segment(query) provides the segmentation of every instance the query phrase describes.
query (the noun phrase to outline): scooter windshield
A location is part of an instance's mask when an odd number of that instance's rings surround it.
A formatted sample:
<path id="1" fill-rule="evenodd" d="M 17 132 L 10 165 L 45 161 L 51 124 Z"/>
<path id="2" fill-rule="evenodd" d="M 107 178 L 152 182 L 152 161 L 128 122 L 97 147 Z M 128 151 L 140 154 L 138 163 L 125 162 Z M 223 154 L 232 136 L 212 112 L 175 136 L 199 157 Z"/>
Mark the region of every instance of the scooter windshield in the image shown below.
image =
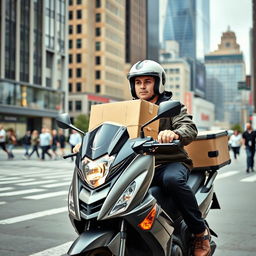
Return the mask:
<path id="1" fill-rule="evenodd" d="M 125 127 L 108 123 L 103 123 L 103 124 L 92 131 L 87 133 L 83 140 L 82 153 L 82 157 L 83 159 L 85 155 L 86 156 L 93 160 L 98 158 L 108 153 L 108 150 L 111 143 L 113 141 L 117 134 L 122 135 L 120 136 L 127 134 L 127 130 L 125 129 L 120 129 Z M 126 140 L 122 140 L 123 145 L 128 138 Z M 121 132 L 123 134 L 120 134 L 120 130 Z"/>

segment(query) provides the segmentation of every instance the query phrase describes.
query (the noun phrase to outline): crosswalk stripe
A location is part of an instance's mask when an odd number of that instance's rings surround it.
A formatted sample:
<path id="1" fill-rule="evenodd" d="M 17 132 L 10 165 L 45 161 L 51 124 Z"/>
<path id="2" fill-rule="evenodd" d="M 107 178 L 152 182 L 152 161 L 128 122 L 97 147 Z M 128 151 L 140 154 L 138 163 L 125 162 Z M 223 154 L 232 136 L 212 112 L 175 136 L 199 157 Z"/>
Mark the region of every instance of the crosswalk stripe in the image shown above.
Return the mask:
<path id="1" fill-rule="evenodd" d="M 235 175 L 239 173 L 239 171 L 229 171 L 221 174 L 217 174 L 219 175 L 215 178 L 217 179 L 221 179 L 229 177 Z"/>
<path id="2" fill-rule="evenodd" d="M 33 181 L 36 180 L 32 178 L 30 179 L 21 179 L 17 180 L 13 181 L 15 180 L 7 181 L 0 181 L 0 185 L 10 184 L 14 184 L 20 182 L 18 183 L 25 182 Z"/>
<path id="3" fill-rule="evenodd" d="M 41 217 L 52 215 L 60 213 L 65 212 L 67 211 L 67 207 L 60 207 L 62 208 L 58 208 L 42 211 L 33 213 L 19 216 L 5 219 L 1 220 L 0 219 L 0 224 L 12 224 L 29 220 Z"/>
<path id="4" fill-rule="evenodd" d="M 252 175 L 254 176 L 247 177 L 241 180 L 241 182 L 255 182 L 256 180 L 256 175 Z"/>
<path id="5" fill-rule="evenodd" d="M 44 185 L 41 187 L 47 188 L 51 188 L 63 186 L 70 185 L 71 182 L 63 182 L 61 183 L 52 184 Z"/>
<path id="6" fill-rule="evenodd" d="M 68 192 L 66 189 L 65 191 L 61 191 L 46 193 L 37 195 L 22 197 L 26 199 L 31 199 L 36 200 L 48 198 L 53 197 L 64 195 L 67 195 L 68 193 Z"/>
<path id="7" fill-rule="evenodd" d="M 24 175 L 25 178 L 30 177 L 43 177 L 41 178 L 47 177 L 45 178 L 49 177 L 54 178 L 65 176 L 64 177 L 68 176 L 72 176 L 72 173 L 66 173 L 60 172 L 62 173 L 45 173 L 41 174 L 40 172 L 40 174 L 36 173 L 38 174 Z"/>
<path id="8" fill-rule="evenodd" d="M 9 177 L 5 178 L 1 178 L 0 180 L 3 181 L 7 181 L 18 180 L 21 178 L 19 177 Z"/>
<path id="9" fill-rule="evenodd" d="M 7 203 L 4 201 L 0 201 L 0 205 L 3 205 Z"/>
<path id="10" fill-rule="evenodd" d="M 4 188 L 0 188 L 0 192 L 5 191 L 11 190 L 15 188 L 11 187 L 2 187 Z"/>
<path id="11" fill-rule="evenodd" d="M 28 194 L 32 193 L 46 191 L 43 189 L 27 189 L 29 190 L 24 190 L 14 191 L 10 192 L 0 193 L 0 197 L 7 196 L 12 196 L 19 195 Z"/>
<path id="12" fill-rule="evenodd" d="M 48 255 L 55 256 L 59 256 L 63 254 L 66 254 L 68 250 L 72 244 L 73 242 L 71 241 L 66 243 L 65 243 L 61 245 L 51 248 L 48 249 L 40 252 L 29 255 L 30 256 L 50 256 Z"/>
<path id="13" fill-rule="evenodd" d="M 56 180 L 40 180 L 42 181 L 28 182 L 23 183 L 19 183 L 16 185 L 23 186 L 34 185 L 38 185 L 50 183 L 56 182 Z"/>

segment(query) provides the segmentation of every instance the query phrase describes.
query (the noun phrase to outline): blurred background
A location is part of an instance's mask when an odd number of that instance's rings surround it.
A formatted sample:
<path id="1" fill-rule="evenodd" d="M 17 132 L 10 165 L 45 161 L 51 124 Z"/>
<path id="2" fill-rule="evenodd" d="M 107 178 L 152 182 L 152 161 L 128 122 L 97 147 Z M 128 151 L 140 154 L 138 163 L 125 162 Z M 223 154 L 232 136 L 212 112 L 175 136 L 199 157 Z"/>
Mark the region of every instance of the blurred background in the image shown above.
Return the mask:
<path id="1" fill-rule="evenodd" d="M 158 61 L 165 68 L 167 76 L 166 90 L 173 92 L 173 98 L 182 101 L 193 116 L 199 130 L 228 129 L 243 129 L 246 122 L 251 121 L 256 129 L 256 97 L 255 93 L 256 81 L 254 77 L 256 69 L 256 3 L 251 0 L 144 0 L 33 0 L 1 0 L 0 9 L 0 121 L 5 129 L 13 128 L 19 138 L 28 130 L 39 130 L 43 127 L 56 128 L 55 118 L 59 112 L 69 112 L 73 121 L 88 120 L 91 105 L 131 99 L 126 75 L 132 64 L 140 60 L 147 59 Z"/>

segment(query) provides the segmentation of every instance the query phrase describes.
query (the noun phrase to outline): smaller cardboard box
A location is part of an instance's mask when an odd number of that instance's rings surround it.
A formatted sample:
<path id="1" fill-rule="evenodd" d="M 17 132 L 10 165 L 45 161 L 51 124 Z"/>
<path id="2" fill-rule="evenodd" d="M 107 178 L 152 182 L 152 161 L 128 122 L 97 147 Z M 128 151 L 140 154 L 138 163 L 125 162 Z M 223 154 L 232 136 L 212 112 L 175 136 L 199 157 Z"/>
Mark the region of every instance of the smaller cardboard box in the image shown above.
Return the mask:
<path id="1" fill-rule="evenodd" d="M 139 137 L 140 131 L 141 126 L 151 119 L 157 115 L 158 106 L 154 104 L 147 101 L 141 100 L 133 100 L 129 101 L 125 101 L 112 103 L 101 104 L 92 106 L 89 124 L 89 132 L 104 122 L 113 122 L 127 127 L 130 138 L 134 138 Z M 159 125 L 159 119 L 145 127 L 145 136 L 150 136 L 157 140 Z"/>
<path id="2" fill-rule="evenodd" d="M 225 165 L 229 164 L 231 162 L 229 153 L 228 144 L 228 135 L 227 131 L 219 130 L 221 131 L 207 131 L 199 132 L 196 139 L 191 143 L 184 147 L 193 162 L 194 169 L 218 169 Z"/>

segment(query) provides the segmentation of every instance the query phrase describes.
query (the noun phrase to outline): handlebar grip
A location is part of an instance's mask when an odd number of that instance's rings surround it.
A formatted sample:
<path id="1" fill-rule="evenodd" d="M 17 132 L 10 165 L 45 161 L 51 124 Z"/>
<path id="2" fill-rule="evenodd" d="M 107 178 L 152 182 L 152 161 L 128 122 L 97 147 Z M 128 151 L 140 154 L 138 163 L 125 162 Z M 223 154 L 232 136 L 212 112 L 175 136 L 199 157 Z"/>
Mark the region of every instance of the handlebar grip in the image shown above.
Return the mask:
<path id="1" fill-rule="evenodd" d="M 64 155 L 63 158 L 64 159 L 65 159 L 76 156 L 78 153 L 71 153 L 73 154 Z"/>

